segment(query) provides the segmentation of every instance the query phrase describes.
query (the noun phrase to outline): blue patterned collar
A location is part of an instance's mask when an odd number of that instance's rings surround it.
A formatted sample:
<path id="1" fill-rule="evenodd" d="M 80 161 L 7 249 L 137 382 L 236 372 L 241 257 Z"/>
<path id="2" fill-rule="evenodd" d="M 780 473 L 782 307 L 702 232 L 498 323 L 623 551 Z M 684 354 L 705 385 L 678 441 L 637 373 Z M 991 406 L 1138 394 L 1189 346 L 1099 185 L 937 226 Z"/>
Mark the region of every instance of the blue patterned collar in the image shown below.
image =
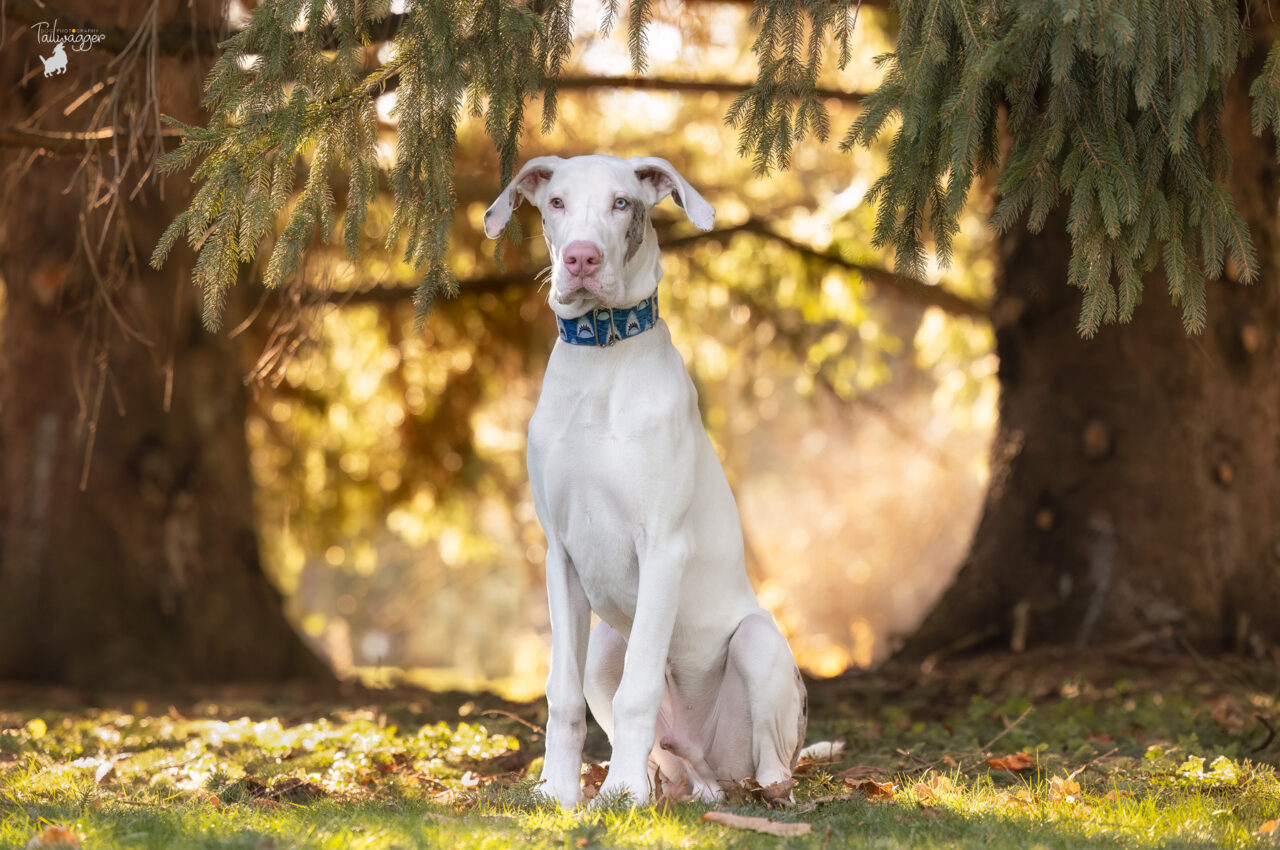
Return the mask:
<path id="1" fill-rule="evenodd" d="M 638 304 L 617 308 L 600 307 L 583 315 L 568 319 L 556 316 L 560 338 L 569 344 L 606 347 L 624 339 L 636 336 L 653 327 L 659 318 L 657 292 Z"/>

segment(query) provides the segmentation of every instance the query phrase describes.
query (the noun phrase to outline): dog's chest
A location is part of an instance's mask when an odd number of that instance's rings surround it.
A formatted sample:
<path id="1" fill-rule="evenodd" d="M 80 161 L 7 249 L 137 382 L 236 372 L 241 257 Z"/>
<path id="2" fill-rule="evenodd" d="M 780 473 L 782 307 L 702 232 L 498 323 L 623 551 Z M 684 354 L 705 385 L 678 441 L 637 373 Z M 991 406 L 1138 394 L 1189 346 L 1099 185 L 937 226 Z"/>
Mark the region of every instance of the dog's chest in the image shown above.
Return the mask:
<path id="1" fill-rule="evenodd" d="M 688 489 L 693 461 L 693 428 L 701 428 L 692 385 L 674 348 L 669 356 L 653 357 L 608 371 L 594 368 L 583 357 L 568 361 L 572 369 L 552 359 L 529 433 L 529 474 L 540 521 L 551 545 L 563 548 L 576 569 L 593 610 L 614 627 L 627 632 L 634 612 L 639 570 L 639 550 L 649 530 L 671 523 Z"/>

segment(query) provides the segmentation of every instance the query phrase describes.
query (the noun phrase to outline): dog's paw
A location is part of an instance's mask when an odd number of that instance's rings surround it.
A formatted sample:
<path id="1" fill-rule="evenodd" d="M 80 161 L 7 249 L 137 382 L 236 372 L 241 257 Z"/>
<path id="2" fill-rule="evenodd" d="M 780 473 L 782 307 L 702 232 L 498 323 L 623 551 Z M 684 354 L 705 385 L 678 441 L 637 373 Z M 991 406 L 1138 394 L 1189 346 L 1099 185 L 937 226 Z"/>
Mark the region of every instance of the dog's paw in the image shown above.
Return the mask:
<path id="1" fill-rule="evenodd" d="M 533 788 L 534 795 L 545 802 L 558 805 L 566 810 L 578 807 L 584 799 L 580 785 L 576 786 L 560 787 L 553 785 L 548 780 L 543 780 Z"/>

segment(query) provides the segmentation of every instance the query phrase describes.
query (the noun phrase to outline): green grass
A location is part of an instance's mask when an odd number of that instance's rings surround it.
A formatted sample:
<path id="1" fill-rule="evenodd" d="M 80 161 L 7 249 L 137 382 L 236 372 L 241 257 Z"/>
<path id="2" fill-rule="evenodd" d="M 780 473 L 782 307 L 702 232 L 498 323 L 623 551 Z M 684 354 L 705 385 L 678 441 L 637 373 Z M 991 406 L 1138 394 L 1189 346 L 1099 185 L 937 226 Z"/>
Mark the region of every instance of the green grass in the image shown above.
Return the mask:
<path id="1" fill-rule="evenodd" d="M 807 837 L 776 838 L 700 822 L 708 806 L 688 803 L 569 812 L 539 803 L 530 793 L 542 740 L 524 723 L 538 724 L 541 705 L 502 706 L 520 717 L 479 713 L 488 702 L 434 697 L 429 705 L 391 697 L 378 708 L 236 702 L 165 708 L 141 703 L 95 710 L 43 707 L 41 693 L 20 693 L 21 708 L 0 711 L 0 847 L 21 847 L 51 824 L 70 827 L 84 848 L 695 847 L 1276 847 L 1280 833 L 1258 830 L 1280 814 L 1280 784 L 1272 763 L 1280 753 L 1269 732 L 1278 713 L 1273 675 L 1238 667 L 1172 666 L 1155 673 L 1098 663 L 1087 676 L 1053 659 L 974 661 L 937 676 L 875 674 L 811 686 L 814 723 L 810 738 L 844 738 L 849 745 L 841 762 L 810 765 L 795 786 L 796 805 L 773 809 L 745 801 L 722 809 L 813 826 Z M 1025 752 L 1032 766 L 1020 771 L 992 769 L 986 759 Z M 889 796 L 871 800 L 857 786 L 865 776 L 892 787 Z M 587 746 L 597 757 L 606 754 L 598 735 Z M 857 766 L 848 782 L 839 774 Z"/>

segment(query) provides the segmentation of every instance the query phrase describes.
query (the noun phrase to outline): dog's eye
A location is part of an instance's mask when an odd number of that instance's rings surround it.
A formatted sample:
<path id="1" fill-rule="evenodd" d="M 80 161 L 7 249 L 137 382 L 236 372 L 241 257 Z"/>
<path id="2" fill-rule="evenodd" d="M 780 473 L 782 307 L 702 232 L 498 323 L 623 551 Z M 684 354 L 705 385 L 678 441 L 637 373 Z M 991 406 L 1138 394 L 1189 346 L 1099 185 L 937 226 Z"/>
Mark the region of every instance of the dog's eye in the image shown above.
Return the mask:
<path id="1" fill-rule="evenodd" d="M 564 205 L 563 199 L 558 197 L 554 197 L 550 199 L 550 206 L 555 209 L 562 209 Z"/>
<path id="2" fill-rule="evenodd" d="M 620 197 L 615 200 L 614 205 L 614 210 L 626 210 L 630 207 L 631 203 L 627 198 Z"/>

